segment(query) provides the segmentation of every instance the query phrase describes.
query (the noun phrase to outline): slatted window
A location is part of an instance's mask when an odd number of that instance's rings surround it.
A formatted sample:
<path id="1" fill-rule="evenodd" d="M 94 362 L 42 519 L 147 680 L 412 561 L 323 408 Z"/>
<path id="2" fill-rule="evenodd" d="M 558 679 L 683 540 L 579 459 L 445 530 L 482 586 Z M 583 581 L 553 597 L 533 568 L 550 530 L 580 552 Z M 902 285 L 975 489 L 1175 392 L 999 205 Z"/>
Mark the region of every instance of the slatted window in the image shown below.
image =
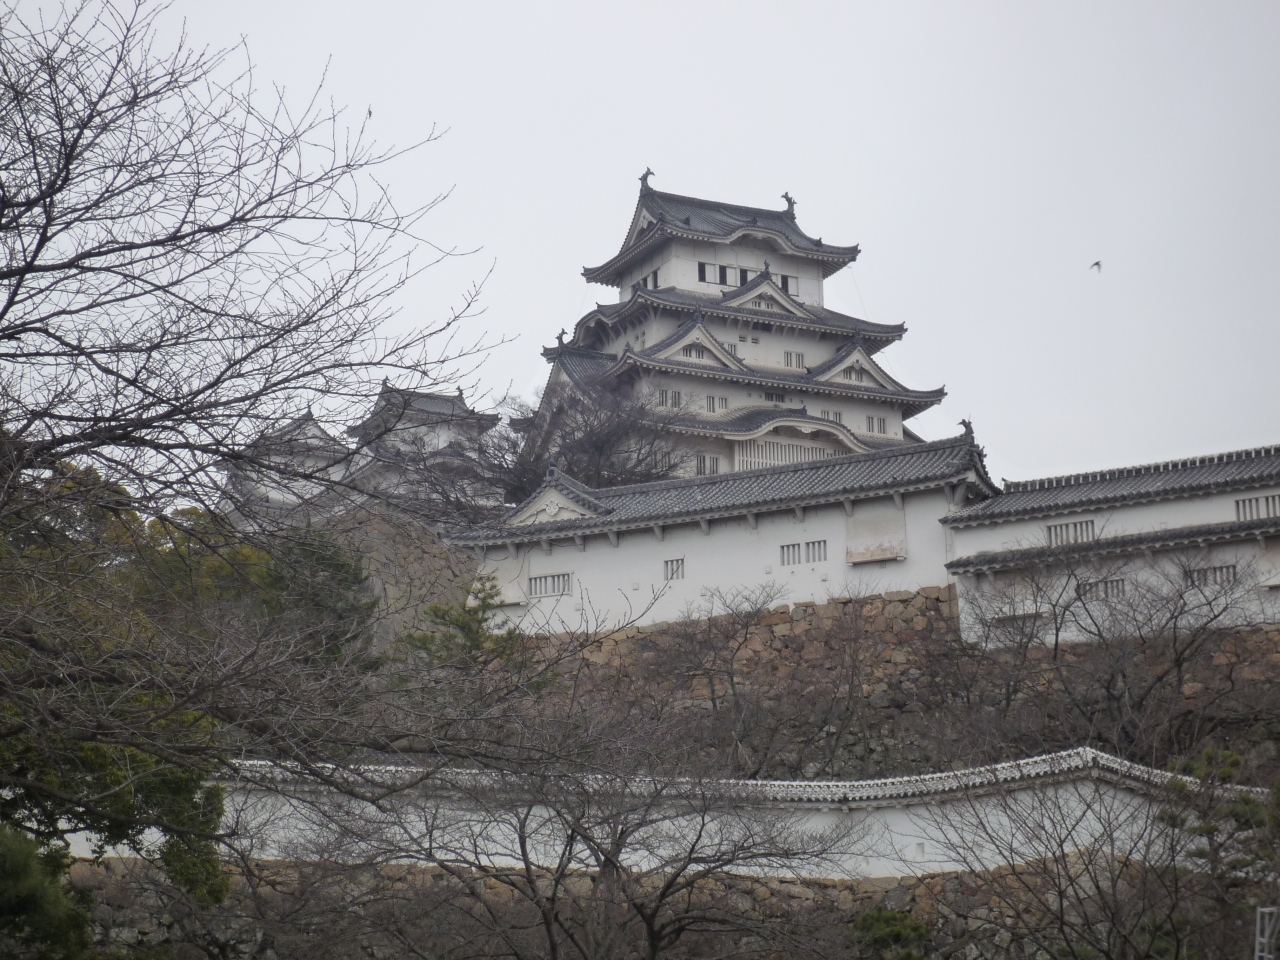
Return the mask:
<path id="1" fill-rule="evenodd" d="M 837 423 L 842 423 L 843 421 L 841 411 L 822 410 L 820 415 L 822 419 Z"/>
<path id="2" fill-rule="evenodd" d="M 1114 600 L 1124 597 L 1126 584 L 1124 579 L 1117 578 L 1082 582 L 1078 586 L 1077 592 L 1080 598 L 1086 600 Z"/>
<path id="3" fill-rule="evenodd" d="M 684 558 L 677 558 L 664 561 L 664 581 L 670 581 L 684 579 L 685 575 L 685 563 Z"/>
<path id="4" fill-rule="evenodd" d="M 803 369 L 805 365 L 804 362 L 804 353 L 798 352 L 786 351 L 784 354 L 784 365 L 789 368 L 794 368 Z"/>
<path id="5" fill-rule="evenodd" d="M 1095 539 L 1095 528 L 1093 519 L 1055 524 L 1046 525 L 1047 540 L 1050 546 L 1059 546 L 1090 541 Z"/>
<path id="6" fill-rule="evenodd" d="M 1186 570 L 1187 585 L 1200 588 L 1226 586 L 1235 582 L 1237 573 L 1236 565 L 1221 565 L 1210 567 Z"/>
<path id="7" fill-rule="evenodd" d="M 763 396 L 766 402 L 783 403 L 786 401 L 786 397 L 784 393 L 765 392 Z"/>
<path id="8" fill-rule="evenodd" d="M 865 369 L 857 366 L 851 366 L 843 369 L 842 374 L 843 379 L 861 383 L 866 381 Z"/>
<path id="9" fill-rule="evenodd" d="M 798 565 L 801 561 L 801 543 L 796 543 L 780 545 L 780 564 L 783 566 L 791 566 Z"/>
<path id="10" fill-rule="evenodd" d="M 826 561 L 827 557 L 827 540 L 806 541 L 804 545 L 805 563 L 813 563 Z"/>
<path id="11" fill-rule="evenodd" d="M 669 391 L 666 389 L 660 389 L 658 392 L 658 406 L 665 407 L 669 405 L 670 395 Z"/>
<path id="12" fill-rule="evenodd" d="M 558 574 L 530 577 L 528 583 L 528 595 L 532 598 L 568 595 L 571 590 L 571 573 Z"/>
<path id="13" fill-rule="evenodd" d="M 866 420 L 867 432 L 872 433 L 883 434 L 887 432 L 887 427 L 886 418 L 867 415 Z"/>
<path id="14" fill-rule="evenodd" d="M 682 352 L 683 356 L 687 358 L 700 359 L 705 359 L 705 350 L 703 346 L 691 344 L 683 347 Z"/>
<path id="15" fill-rule="evenodd" d="M 695 462 L 696 474 L 700 476 L 705 475 L 717 475 L 719 472 L 720 458 L 717 456 L 701 455 L 697 455 Z"/>
<path id="16" fill-rule="evenodd" d="M 1238 521 L 1244 521 L 1280 517 L 1280 495 L 1269 495 L 1235 500 L 1236 513 Z"/>
<path id="17" fill-rule="evenodd" d="M 837 451 L 803 444 L 778 441 L 750 440 L 735 442 L 735 469 L 744 470 L 792 464 L 828 458 L 839 455 Z"/>

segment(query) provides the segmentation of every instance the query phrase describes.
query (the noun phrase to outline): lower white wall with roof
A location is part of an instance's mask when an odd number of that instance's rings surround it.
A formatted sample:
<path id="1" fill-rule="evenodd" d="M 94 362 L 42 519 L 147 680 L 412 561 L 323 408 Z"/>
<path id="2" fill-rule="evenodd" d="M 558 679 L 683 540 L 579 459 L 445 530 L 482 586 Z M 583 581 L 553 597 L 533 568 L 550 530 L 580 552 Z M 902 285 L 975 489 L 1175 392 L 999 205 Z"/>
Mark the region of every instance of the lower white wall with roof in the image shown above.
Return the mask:
<path id="1" fill-rule="evenodd" d="M 525 849 L 533 862 L 557 863 L 566 850 L 565 812 L 575 810 L 597 789 L 592 818 L 607 830 L 612 816 L 635 825 L 649 822 L 652 834 L 633 833 L 620 856 L 639 869 L 680 860 L 683 852 L 749 836 L 752 847 L 773 843 L 804 854 L 742 863 L 734 872 L 764 875 L 794 874 L 813 878 L 900 877 L 959 870 L 990 869 L 1062 856 L 1067 851 L 1092 849 L 1112 860 L 1149 862 L 1165 858 L 1175 846 L 1166 804 L 1180 795 L 1169 788 L 1172 780 L 1191 787 L 1193 782 L 1082 749 L 964 771 L 869 781 L 741 781 L 571 777 L 561 783 L 554 777 L 521 778 L 473 771 L 443 771 L 422 781 L 407 767 L 405 786 L 396 787 L 399 768 L 371 768 L 359 776 L 359 787 L 386 786 L 376 806 L 328 787 L 260 774 L 226 782 L 227 829 L 252 840 L 254 857 L 307 860 L 313 858 L 406 862 L 435 856 L 473 864 L 512 865 Z M 1267 791 L 1230 787 L 1223 789 L 1266 801 Z"/>
<path id="2" fill-rule="evenodd" d="M 942 488 L 917 492 L 852 501 L 852 513 L 839 504 L 757 514 L 754 527 L 747 516 L 710 519 L 705 528 L 695 521 L 647 529 L 620 531 L 615 542 L 602 533 L 584 537 L 580 544 L 570 538 L 485 548 L 479 573 L 493 576 L 502 592 L 504 617 L 528 630 L 599 629 L 627 623 L 648 624 L 676 619 L 705 601 L 708 592 L 746 590 L 769 583 L 777 587 L 777 602 L 798 602 L 947 585 L 947 531 L 939 522 L 949 506 Z M 556 595 L 537 597 L 550 589 Z"/>

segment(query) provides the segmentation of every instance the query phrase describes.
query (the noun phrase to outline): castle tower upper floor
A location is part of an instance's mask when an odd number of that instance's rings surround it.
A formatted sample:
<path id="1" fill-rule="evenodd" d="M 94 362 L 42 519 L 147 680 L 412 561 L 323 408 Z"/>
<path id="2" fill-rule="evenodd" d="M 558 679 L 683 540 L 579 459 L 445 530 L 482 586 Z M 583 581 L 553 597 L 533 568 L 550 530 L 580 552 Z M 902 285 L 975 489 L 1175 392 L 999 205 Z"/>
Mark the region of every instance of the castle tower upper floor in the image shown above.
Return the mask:
<path id="1" fill-rule="evenodd" d="M 823 306 L 823 280 L 858 257 L 859 246 L 837 246 L 807 235 L 796 222 L 795 201 L 785 193 L 786 209 L 776 210 L 728 204 L 661 192 L 650 188 L 646 171 L 630 225 L 620 251 L 603 265 L 583 269 L 586 280 L 617 287 L 620 301 L 627 300 L 636 288 L 653 289 L 670 287 L 705 296 L 717 296 L 754 280 L 763 270 L 769 270 L 786 293 L 802 303 Z"/>

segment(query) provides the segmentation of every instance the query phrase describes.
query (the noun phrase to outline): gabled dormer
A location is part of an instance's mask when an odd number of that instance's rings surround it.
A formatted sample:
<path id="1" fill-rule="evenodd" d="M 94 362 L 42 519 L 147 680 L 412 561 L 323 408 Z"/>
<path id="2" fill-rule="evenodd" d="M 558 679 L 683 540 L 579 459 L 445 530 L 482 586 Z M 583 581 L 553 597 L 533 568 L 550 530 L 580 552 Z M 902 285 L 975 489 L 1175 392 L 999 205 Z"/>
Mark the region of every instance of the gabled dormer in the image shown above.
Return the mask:
<path id="1" fill-rule="evenodd" d="M 846 344 L 830 359 L 810 371 L 811 376 L 817 381 L 862 386 L 900 392 L 909 391 L 909 389 L 889 375 L 869 354 L 860 340 L 856 339 Z"/>
<path id="2" fill-rule="evenodd" d="M 566 475 L 556 467 L 551 467 L 542 486 L 528 499 L 516 509 L 506 522 L 510 525 L 523 526 L 602 516 L 612 510 L 593 496 L 591 490 Z"/>
<path id="3" fill-rule="evenodd" d="M 780 314 L 814 320 L 813 314 L 781 288 L 777 280 L 770 272 L 767 260 L 764 269 L 747 284 L 722 294 L 723 305 Z"/>
<path id="4" fill-rule="evenodd" d="M 700 312 L 696 312 L 693 317 L 679 328 L 675 333 L 644 351 L 645 355 L 654 359 L 671 360 L 740 372 L 747 369 L 745 365 L 735 354 L 732 347 L 723 343 L 708 330 Z"/>

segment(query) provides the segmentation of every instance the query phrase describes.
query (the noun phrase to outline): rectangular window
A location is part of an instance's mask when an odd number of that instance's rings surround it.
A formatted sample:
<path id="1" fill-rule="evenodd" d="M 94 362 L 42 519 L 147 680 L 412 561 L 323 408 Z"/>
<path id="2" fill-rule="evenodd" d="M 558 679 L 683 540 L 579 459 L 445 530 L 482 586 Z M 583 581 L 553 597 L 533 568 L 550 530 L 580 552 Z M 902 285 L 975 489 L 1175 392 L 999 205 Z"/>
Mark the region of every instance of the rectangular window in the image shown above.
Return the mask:
<path id="1" fill-rule="evenodd" d="M 717 456 L 709 456 L 707 459 L 707 475 L 718 475 L 719 471 L 719 461 L 721 459 Z"/>
<path id="2" fill-rule="evenodd" d="M 793 366 L 793 353 L 789 351 L 784 352 L 784 365 L 789 368 Z"/>
<path id="3" fill-rule="evenodd" d="M 793 296 L 798 295 L 799 287 L 798 278 L 793 276 L 783 275 L 780 278 L 780 287 L 784 293 Z"/>
<path id="4" fill-rule="evenodd" d="M 658 271 L 654 270 L 651 275 L 651 286 L 654 290 L 658 288 Z"/>
<path id="5" fill-rule="evenodd" d="M 738 341 L 743 343 L 747 342 L 747 335 L 738 335 Z"/>
<path id="6" fill-rule="evenodd" d="M 1236 565 L 1222 565 L 1204 568 L 1194 569 L 1186 571 L 1187 582 L 1189 586 L 1204 588 L 1209 587 L 1227 586 L 1235 582 L 1237 571 Z"/>
<path id="7" fill-rule="evenodd" d="M 728 352 L 732 355 L 737 356 L 738 354 L 737 343 L 729 343 L 724 345 Z"/>
<path id="8" fill-rule="evenodd" d="M 677 408 L 681 407 L 682 404 L 681 391 L 671 391 L 671 406 Z"/>
<path id="9" fill-rule="evenodd" d="M 1115 600 L 1125 596 L 1125 579 L 1116 578 L 1103 580 L 1082 582 L 1078 584 L 1077 593 L 1080 598 L 1086 600 Z"/>
<path id="10" fill-rule="evenodd" d="M 684 558 L 678 558 L 664 561 L 664 581 L 670 581 L 684 579 L 685 574 L 684 567 Z"/>
<path id="11" fill-rule="evenodd" d="M 698 280 L 701 282 L 707 282 L 707 271 L 708 265 L 703 262 L 698 262 Z"/>
<path id="12" fill-rule="evenodd" d="M 760 341 L 759 336 L 752 336 L 750 343 L 759 345 Z"/>
<path id="13" fill-rule="evenodd" d="M 571 573 L 558 574 L 530 577 L 528 583 L 528 595 L 532 598 L 569 595 L 571 588 Z"/>
<path id="14" fill-rule="evenodd" d="M 764 398 L 766 402 L 783 403 L 786 399 L 785 394 L 769 392 L 764 392 Z"/>
<path id="15" fill-rule="evenodd" d="M 805 563 L 813 563 L 826 561 L 827 557 L 827 540 L 806 541 L 804 545 Z"/>
<path id="16" fill-rule="evenodd" d="M 738 273 L 739 275 L 739 286 L 745 286 L 749 281 L 749 271 L 745 269 L 739 269 Z"/>
<path id="17" fill-rule="evenodd" d="M 877 417 L 877 432 L 881 434 L 887 433 L 886 420 L 884 417 Z"/>
<path id="18" fill-rule="evenodd" d="M 837 423 L 842 423 L 842 412 L 838 411 L 822 410 L 820 414 L 822 419 Z"/>
<path id="19" fill-rule="evenodd" d="M 728 272 L 728 267 L 724 265 L 720 265 L 718 268 L 718 280 L 721 285 L 729 285 Z"/>
<path id="20" fill-rule="evenodd" d="M 784 366 L 791 368 L 804 368 L 804 353 L 800 352 L 785 351 L 784 354 Z"/>
<path id="21" fill-rule="evenodd" d="M 1050 546 L 1058 546 L 1091 541 L 1095 539 L 1094 519 L 1046 525 L 1047 540 Z"/>
<path id="22" fill-rule="evenodd" d="M 729 405 L 727 397 L 719 397 L 719 409 L 722 411 L 727 410 Z"/>
<path id="23" fill-rule="evenodd" d="M 706 398 L 706 408 L 708 412 L 715 413 L 717 408 L 716 403 L 716 397 L 709 395 Z"/>
<path id="24" fill-rule="evenodd" d="M 663 407 L 669 406 L 669 391 L 665 389 L 660 389 L 658 392 L 658 406 Z"/>
<path id="25" fill-rule="evenodd" d="M 682 355 L 687 358 L 701 359 L 705 359 L 705 349 L 700 345 L 689 344 L 682 348 Z"/>
<path id="26" fill-rule="evenodd" d="M 868 415 L 866 418 L 867 430 L 870 433 L 874 433 L 883 434 L 887 432 L 886 418 L 882 417 L 877 417 Z"/>
<path id="27" fill-rule="evenodd" d="M 797 543 L 780 545 L 780 564 L 784 566 L 792 566 L 800 563 L 801 552 L 801 543 Z"/>
<path id="28" fill-rule="evenodd" d="M 843 369 L 842 374 L 843 379 L 850 380 L 861 383 L 865 381 L 865 371 L 860 367 L 851 366 Z"/>
<path id="29" fill-rule="evenodd" d="M 1280 517 L 1280 495 L 1270 495 L 1236 500 L 1235 504 L 1237 521 L 1244 521 Z"/>

